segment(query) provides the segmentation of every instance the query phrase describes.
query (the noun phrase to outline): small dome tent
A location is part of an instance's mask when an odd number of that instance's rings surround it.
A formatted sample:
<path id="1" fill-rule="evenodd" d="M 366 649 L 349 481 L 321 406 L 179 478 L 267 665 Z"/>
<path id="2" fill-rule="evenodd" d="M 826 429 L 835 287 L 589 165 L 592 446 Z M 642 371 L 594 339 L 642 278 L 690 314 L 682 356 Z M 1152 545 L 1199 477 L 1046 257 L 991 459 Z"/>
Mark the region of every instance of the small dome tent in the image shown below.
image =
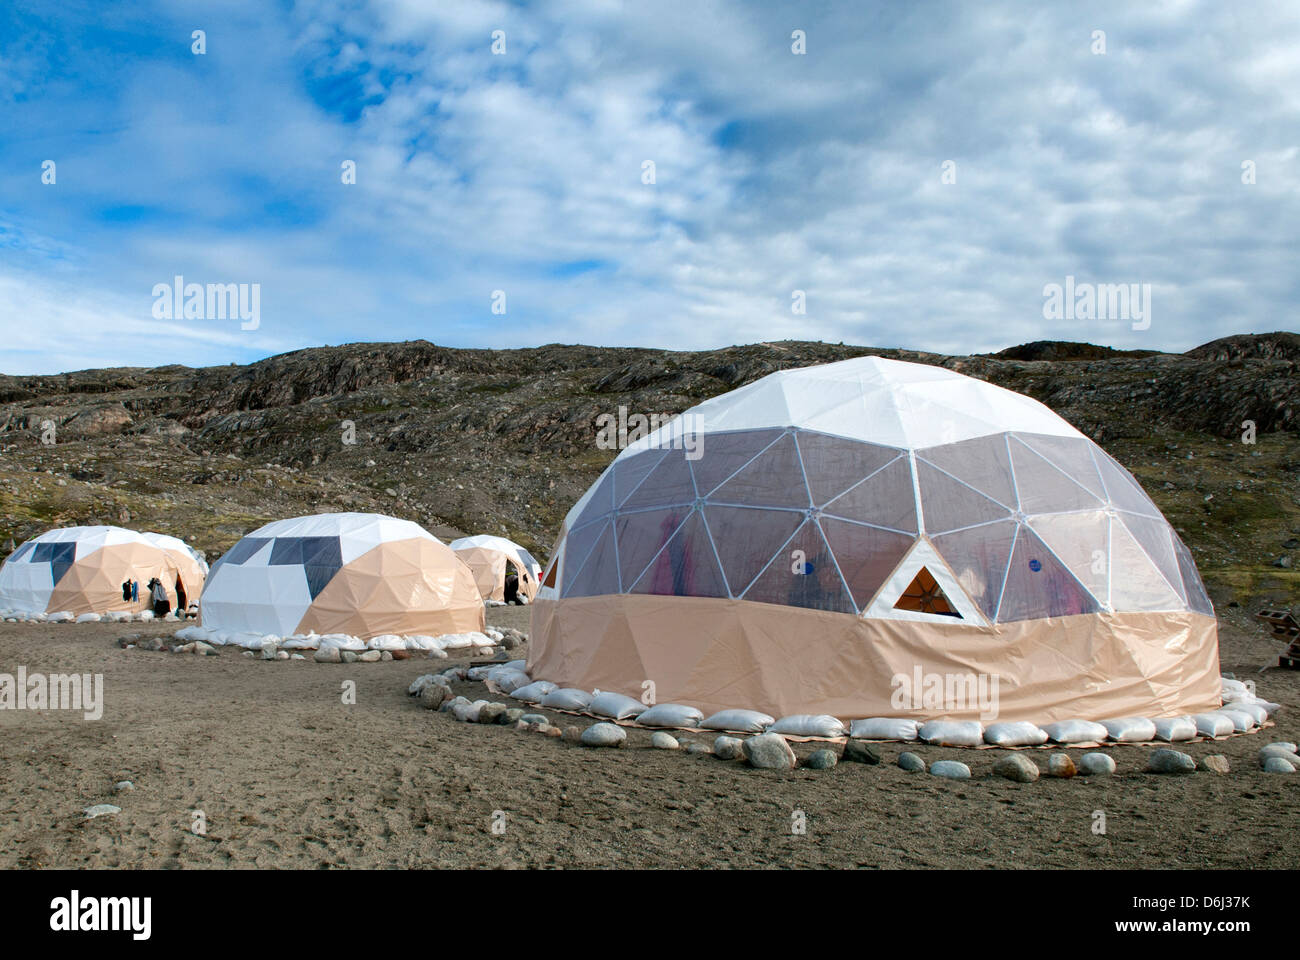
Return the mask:
<path id="1" fill-rule="evenodd" d="M 1134 478 L 1098 446 L 1044 406 L 1029 398 L 940 367 L 868 357 L 779 372 L 704 403 L 622 451 L 568 514 L 532 613 L 530 674 L 561 685 L 640 695 L 644 681 L 654 681 L 657 699 L 712 710 L 741 707 L 782 714 L 987 720 L 983 708 L 948 697 L 936 705 L 915 696 L 917 682 L 960 689 L 972 678 L 997 679 L 997 718 L 1041 723 L 1072 718 L 1162 717 L 1218 708 L 1220 684 L 1214 614 L 1190 553 Z"/>
<path id="2" fill-rule="evenodd" d="M 50 530 L 24 543 L 0 566 L 0 608 L 25 615 L 65 612 L 75 615 L 146 611 L 151 605 L 147 582 L 156 577 L 162 582 L 173 609 L 182 608 L 201 594 L 207 572 L 207 562 L 182 540 L 168 535 L 139 532 L 115 526 L 79 526 Z M 138 600 L 123 600 L 123 582 L 139 582 Z"/>
<path id="3" fill-rule="evenodd" d="M 306 516 L 272 522 L 244 537 L 214 564 L 200 601 L 200 619 L 205 628 L 286 636 L 302 634 L 344 634 L 366 639 L 385 634 L 436 635 L 484 630 L 484 608 L 470 571 L 445 544 L 413 522 L 375 514 L 341 513 Z"/>
<path id="4" fill-rule="evenodd" d="M 449 546 L 470 568 L 474 575 L 479 592 L 484 600 L 505 601 L 505 579 L 512 566 L 518 577 L 518 593 L 521 600 L 530 601 L 535 595 L 540 584 L 541 567 L 526 549 L 506 538 L 492 535 L 478 535 L 453 540 Z"/>

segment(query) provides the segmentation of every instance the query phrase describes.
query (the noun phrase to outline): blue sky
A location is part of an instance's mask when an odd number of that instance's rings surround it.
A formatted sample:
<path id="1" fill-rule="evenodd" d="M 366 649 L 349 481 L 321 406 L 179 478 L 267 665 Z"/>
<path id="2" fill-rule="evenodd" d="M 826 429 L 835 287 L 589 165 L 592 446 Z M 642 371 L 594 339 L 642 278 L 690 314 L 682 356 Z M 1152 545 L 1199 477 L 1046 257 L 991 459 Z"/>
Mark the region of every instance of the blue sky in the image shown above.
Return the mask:
<path id="1" fill-rule="evenodd" d="M 7 0 L 0 20 L 0 372 L 44 373 L 98 366 L 238 363 L 304 346 L 417 337 L 452 346 L 518 347 L 558 341 L 691 349 L 775 339 L 811 339 L 967 353 L 1038 339 L 1080 339 L 1120 346 L 1182 349 L 1230 333 L 1296 328 L 1300 214 L 1300 4 L 1151 3 L 1147 4 L 607 2 L 128 2 L 108 5 Z M 259 283 L 262 315 L 255 331 L 227 319 L 155 319 L 152 289 L 179 274 L 196 283 Z M 1151 284 L 1151 327 L 1135 331 L 1128 319 L 1045 320 L 1043 287 L 1069 277 L 1079 282 Z M 206 54 L 192 53 L 192 31 L 205 30 Z M 792 53 L 792 31 L 805 31 L 806 54 Z M 806 292 L 806 313 L 791 311 L 793 290 Z M 343 162 L 356 163 L 356 184 L 341 183 Z M 505 291 L 505 316 L 492 313 L 494 291 Z M 41 182 L 44 162 L 55 161 L 55 184 Z M 504 31 L 505 54 L 491 52 L 496 30 Z M 655 183 L 643 183 L 644 161 L 655 162 Z"/>

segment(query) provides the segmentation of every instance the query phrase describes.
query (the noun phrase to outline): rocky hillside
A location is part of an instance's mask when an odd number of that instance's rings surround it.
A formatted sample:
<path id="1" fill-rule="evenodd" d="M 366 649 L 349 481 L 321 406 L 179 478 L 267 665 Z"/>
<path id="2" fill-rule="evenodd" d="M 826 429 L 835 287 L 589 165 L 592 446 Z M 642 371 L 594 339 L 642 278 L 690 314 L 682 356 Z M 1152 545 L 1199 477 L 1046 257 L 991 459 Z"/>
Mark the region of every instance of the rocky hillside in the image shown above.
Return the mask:
<path id="1" fill-rule="evenodd" d="M 461 532 L 502 533 L 546 556 L 561 517 L 614 454 L 596 447 L 595 418 L 625 405 L 631 412 L 672 413 L 780 369 L 870 354 L 941 365 L 1034 396 L 1098 441 L 1138 476 L 1190 544 L 1220 604 L 1271 598 L 1300 603 L 1300 585 L 1291 558 L 1300 559 L 1300 335 L 1280 333 L 1229 337 L 1177 355 L 1054 342 L 1029 343 L 992 355 L 961 357 L 818 343 L 763 343 L 695 353 L 556 345 L 504 351 L 448 349 L 424 342 L 345 345 L 292 352 L 245 366 L 93 370 L 49 376 L 0 376 L 0 548 L 56 524 L 113 523 L 180 534 L 213 558 L 266 519 L 330 510 L 375 510 L 417 520 L 442 537 Z M 1243 421 L 1254 421 L 1256 443 L 1243 443 Z"/>

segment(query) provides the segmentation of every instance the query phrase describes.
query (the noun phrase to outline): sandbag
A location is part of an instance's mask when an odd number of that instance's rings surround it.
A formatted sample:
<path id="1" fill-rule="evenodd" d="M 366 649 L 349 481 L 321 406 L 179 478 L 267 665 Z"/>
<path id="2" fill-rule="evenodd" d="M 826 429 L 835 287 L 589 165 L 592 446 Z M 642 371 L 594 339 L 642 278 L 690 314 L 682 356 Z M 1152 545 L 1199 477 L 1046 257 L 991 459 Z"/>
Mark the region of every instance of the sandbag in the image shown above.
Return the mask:
<path id="1" fill-rule="evenodd" d="M 1116 742 L 1148 742 L 1154 740 L 1156 736 L 1156 728 L 1154 722 L 1145 718 L 1117 718 L 1101 721 L 1102 725 L 1106 728 L 1109 739 Z"/>
<path id="2" fill-rule="evenodd" d="M 318 649 L 323 650 L 333 648 L 355 652 L 364 652 L 367 644 L 358 637 L 352 635 L 335 633 L 320 636 L 318 640 Z"/>
<path id="3" fill-rule="evenodd" d="M 528 703 L 538 703 L 556 688 L 555 683 L 545 680 L 537 680 L 517 688 L 510 693 L 511 697 Z"/>
<path id="4" fill-rule="evenodd" d="M 844 725 L 839 719 L 829 715 L 789 715 L 781 718 L 767 728 L 765 732 L 803 737 L 836 738 L 845 736 L 846 732 Z"/>
<path id="5" fill-rule="evenodd" d="M 1057 743 L 1102 742 L 1108 738 L 1110 732 L 1102 724 L 1080 719 L 1075 719 L 1046 724 L 1043 728 L 1048 734 L 1050 740 Z"/>
<path id="6" fill-rule="evenodd" d="M 176 631 L 174 635 L 177 639 L 187 642 L 199 641 L 212 642 L 208 640 L 208 631 L 205 629 L 196 625 L 190 625 L 182 628 Z"/>
<path id="7" fill-rule="evenodd" d="M 1197 725 L 1194 719 L 1189 716 L 1159 719 L 1153 721 L 1156 732 L 1156 739 L 1167 742 L 1184 741 L 1194 739 L 1197 735 Z"/>
<path id="8" fill-rule="evenodd" d="M 600 692 L 594 696 L 587 708 L 588 712 L 600 716 L 616 720 L 637 717 L 648 709 L 640 700 L 614 692 Z"/>
<path id="9" fill-rule="evenodd" d="M 91 612 L 79 615 L 75 619 L 75 623 L 101 622 L 102 619 L 100 614 Z"/>
<path id="10" fill-rule="evenodd" d="M 471 634 L 460 633 L 462 634 L 447 634 L 437 637 L 438 644 L 441 649 L 448 650 L 468 648 L 475 645 Z"/>
<path id="11" fill-rule="evenodd" d="M 50 614 L 45 618 L 45 622 L 54 623 L 65 623 L 72 622 L 76 619 L 70 611 L 59 611 Z"/>
<path id="12" fill-rule="evenodd" d="M 929 721 L 921 726 L 919 730 L 920 739 L 932 745 L 973 747 L 982 744 L 984 731 L 982 724 L 977 721 Z"/>
<path id="13" fill-rule="evenodd" d="M 918 739 L 919 723 L 913 720 L 894 718 L 868 718 L 851 721 L 849 736 L 856 739 L 909 741 Z"/>
<path id="14" fill-rule="evenodd" d="M 368 649 L 386 651 L 399 651 L 408 649 L 407 641 L 404 637 L 394 634 L 385 634 L 371 638 L 367 643 Z"/>
<path id="15" fill-rule="evenodd" d="M 1214 738 L 1230 735 L 1235 731 L 1235 726 L 1232 720 L 1219 713 L 1205 713 L 1192 716 L 1199 736 Z"/>
<path id="16" fill-rule="evenodd" d="M 524 687 L 532 682 L 531 678 L 524 672 L 516 670 L 498 670 L 488 674 L 487 679 L 503 693 L 511 694 L 516 690 Z M 474 670 L 470 670 L 470 679 L 473 679 Z"/>
<path id="17" fill-rule="evenodd" d="M 1248 686 L 1243 682 L 1235 679 L 1221 678 L 1221 698 L 1226 701 L 1245 698 L 1253 696 L 1253 694 Z"/>
<path id="18" fill-rule="evenodd" d="M 775 722 L 774 718 L 762 712 L 742 709 L 728 709 L 717 712 L 700 723 L 701 728 L 716 730 L 760 733 Z"/>
<path id="19" fill-rule="evenodd" d="M 1253 701 L 1237 701 L 1225 706 L 1224 712 L 1234 711 L 1244 713 L 1250 716 L 1256 725 L 1261 725 L 1267 720 L 1269 713 L 1267 709 L 1258 702 Z"/>
<path id="20" fill-rule="evenodd" d="M 644 726 L 663 727 L 697 727 L 704 717 L 703 713 L 697 708 L 679 704 L 666 703 L 653 705 L 637 717 L 637 723 Z"/>
<path id="21" fill-rule="evenodd" d="M 1257 724 L 1253 715 L 1237 708 L 1236 704 L 1218 711 L 1233 723 L 1234 731 L 1240 733 L 1250 731 Z"/>
<path id="22" fill-rule="evenodd" d="M 590 692 L 574 688 L 557 688 L 549 693 L 540 701 L 540 705 L 547 708 L 572 711 L 585 711 L 594 697 Z"/>
<path id="23" fill-rule="evenodd" d="M 1027 721 L 994 723 L 984 730 L 984 741 L 992 745 L 1004 747 L 1041 745 L 1048 740 L 1047 732 Z"/>

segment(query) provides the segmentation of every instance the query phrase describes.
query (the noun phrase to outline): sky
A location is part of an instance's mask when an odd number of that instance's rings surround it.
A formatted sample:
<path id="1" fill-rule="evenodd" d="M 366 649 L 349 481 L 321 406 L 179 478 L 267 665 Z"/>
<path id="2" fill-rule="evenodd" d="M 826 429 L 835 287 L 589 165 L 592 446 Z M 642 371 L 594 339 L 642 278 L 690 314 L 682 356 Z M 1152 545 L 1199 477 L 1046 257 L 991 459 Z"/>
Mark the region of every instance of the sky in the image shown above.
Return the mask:
<path id="1" fill-rule="evenodd" d="M 1083 340 L 1127 348 L 1182 350 L 1228 334 L 1296 328 L 1300 276 L 1300 3 L 1116 3 L 638 2 L 386 0 L 61 3 L 5 0 L 0 22 L 0 373 L 49 373 L 95 367 L 241 363 L 312 345 L 422 338 L 442 345 L 504 348 L 557 342 L 695 349 L 787 338 L 971 354 L 1038 339 Z M 248 321 L 218 311 L 201 295 L 177 314 L 174 277 L 186 284 L 247 284 Z M 1101 291 L 1095 311 L 1049 308 L 1050 287 Z M 1132 303 L 1106 298 L 1104 285 L 1122 285 Z"/>

